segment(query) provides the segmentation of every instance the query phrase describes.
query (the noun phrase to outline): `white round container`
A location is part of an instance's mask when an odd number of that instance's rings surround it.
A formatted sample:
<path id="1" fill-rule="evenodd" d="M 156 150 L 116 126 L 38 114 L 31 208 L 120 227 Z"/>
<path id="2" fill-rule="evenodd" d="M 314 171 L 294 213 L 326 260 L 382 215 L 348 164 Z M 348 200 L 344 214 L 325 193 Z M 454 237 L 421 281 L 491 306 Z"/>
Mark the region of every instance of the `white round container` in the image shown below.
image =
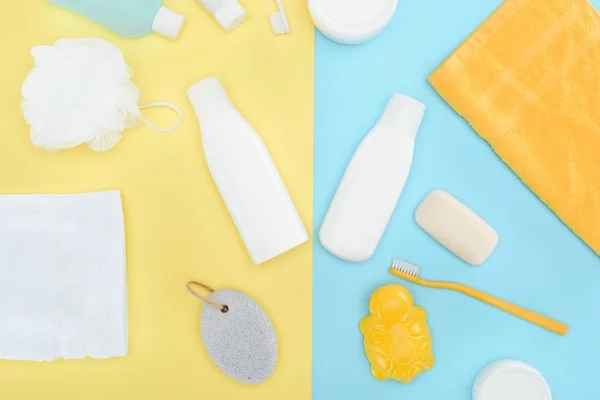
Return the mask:
<path id="1" fill-rule="evenodd" d="M 371 40 L 381 32 L 391 21 L 396 11 L 398 0 L 308 0 L 310 13 L 317 28 L 327 37 L 342 44 L 359 44 Z"/>
<path id="2" fill-rule="evenodd" d="M 473 400 L 551 400 L 552 396 L 551 391 L 545 379 L 536 369 L 522 362 L 511 360 L 503 360 L 494 363 L 485 368 L 480 374 L 476 380 L 473 390 Z"/>

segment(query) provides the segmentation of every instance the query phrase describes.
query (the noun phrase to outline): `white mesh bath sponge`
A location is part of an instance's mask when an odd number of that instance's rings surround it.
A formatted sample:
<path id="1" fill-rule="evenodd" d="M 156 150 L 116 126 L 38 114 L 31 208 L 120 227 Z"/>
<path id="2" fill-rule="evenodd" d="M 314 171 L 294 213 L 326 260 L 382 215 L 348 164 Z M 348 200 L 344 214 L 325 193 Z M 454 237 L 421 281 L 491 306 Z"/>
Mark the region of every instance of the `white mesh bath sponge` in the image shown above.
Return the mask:
<path id="1" fill-rule="evenodd" d="M 74 147 L 84 143 L 94 151 L 107 151 L 119 142 L 123 131 L 134 127 L 145 120 L 137 103 L 140 97 L 140 91 L 131 80 L 131 72 L 120 50 L 111 44 L 100 39 L 61 39 L 52 46 L 35 46 L 30 53 L 35 59 L 35 66 L 24 83 L 22 89 L 23 99 L 21 105 L 27 123 L 31 126 L 30 135 L 34 145 L 52 151 Z M 181 115 L 180 111 L 173 106 L 176 111 Z"/>

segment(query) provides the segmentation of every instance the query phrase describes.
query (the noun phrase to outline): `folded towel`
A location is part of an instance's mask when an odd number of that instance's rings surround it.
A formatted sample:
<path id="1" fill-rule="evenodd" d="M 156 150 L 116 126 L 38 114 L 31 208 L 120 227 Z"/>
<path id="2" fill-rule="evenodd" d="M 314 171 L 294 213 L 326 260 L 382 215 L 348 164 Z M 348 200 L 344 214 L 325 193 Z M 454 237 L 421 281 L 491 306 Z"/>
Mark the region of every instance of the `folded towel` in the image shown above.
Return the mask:
<path id="1" fill-rule="evenodd" d="M 513 170 L 563 221 L 600 255 L 600 125 L 600 15 L 587 0 L 506 0 L 495 13 L 468 38 L 430 77 L 430 82 L 438 92 L 493 148 L 496 152 Z"/>
<path id="2" fill-rule="evenodd" d="M 119 191 L 77 195 L 0 195 L 0 359 L 46 361 L 58 358 L 82 358 L 86 356 L 101 358 L 126 355 L 128 346 L 127 333 L 127 298 L 124 223 Z"/>

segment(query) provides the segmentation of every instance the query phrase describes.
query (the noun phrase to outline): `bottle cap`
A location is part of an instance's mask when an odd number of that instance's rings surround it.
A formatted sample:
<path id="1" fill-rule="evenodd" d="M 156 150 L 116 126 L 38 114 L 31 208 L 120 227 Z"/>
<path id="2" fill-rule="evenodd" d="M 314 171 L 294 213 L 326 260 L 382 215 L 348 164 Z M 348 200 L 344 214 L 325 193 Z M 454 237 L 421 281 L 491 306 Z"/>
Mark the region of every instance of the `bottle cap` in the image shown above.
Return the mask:
<path id="1" fill-rule="evenodd" d="M 227 0 L 220 7 L 216 9 L 214 13 L 214 17 L 221 26 L 227 31 L 231 31 L 237 27 L 245 20 L 246 16 L 246 12 L 242 7 L 237 0 Z"/>
<path id="2" fill-rule="evenodd" d="M 176 13 L 170 9 L 164 6 L 159 9 L 157 14 L 153 23 L 152 30 L 173 40 L 177 39 L 179 36 L 183 27 L 185 19 L 182 15 Z"/>
<path id="3" fill-rule="evenodd" d="M 388 25 L 396 11 L 398 0 L 375 0 L 359 1 L 337 0 L 308 0 L 310 13 L 316 26 L 324 35 L 337 42 L 344 44 L 359 44 L 371 40 L 377 35 Z"/>
<path id="4" fill-rule="evenodd" d="M 210 77 L 200 81 L 191 86 L 187 91 L 188 96 L 199 119 L 203 120 L 217 115 L 217 110 L 227 108 L 232 108 L 233 106 L 223 86 L 218 78 L 214 77 Z"/>
<path id="5" fill-rule="evenodd" d="M 551 391 L 545 379 L 537 370 L 530 366 L 521 362 L 512 360 L 502 360 L 494 363 L 485 368 L 478 377 L 473 388 L 473 400 L 551 400 L 552 396 Z"/>
<path id="6" fill-rule="evenodd" d="M 402 94 L 396 93 L 390 100 L 384 112 L 379 121 L 380 124 L 388 127 L 392 130 L 401 132 L 410 139 L 414 140 L 424 117 L 425 109 L 425 105 L 417 100 L 411 97 Z"/>

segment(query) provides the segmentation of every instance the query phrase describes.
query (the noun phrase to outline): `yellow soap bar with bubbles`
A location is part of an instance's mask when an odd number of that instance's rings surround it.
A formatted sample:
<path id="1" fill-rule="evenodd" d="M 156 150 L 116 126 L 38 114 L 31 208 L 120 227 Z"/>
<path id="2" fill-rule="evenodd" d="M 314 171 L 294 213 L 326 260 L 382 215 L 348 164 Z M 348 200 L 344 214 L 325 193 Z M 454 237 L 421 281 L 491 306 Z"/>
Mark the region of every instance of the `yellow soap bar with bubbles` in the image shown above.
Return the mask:
<path id="1" fill-rule="evenodd" d="M 370 301 L 370 315 L 361 321 L 360 328 L 364 336 L 364 346 L 367 357 L 371 365 L 371 372 L 376 379 L 380 380 L 395 379 L 407 384 L 421 373 L 432 368 L 434 364 L 431 333 L 426 321 L 426 313 L 422 307 L 414 306 L 412 296 L 406 288 L 396 284 L 379 288 L 373 294 Z"/>

